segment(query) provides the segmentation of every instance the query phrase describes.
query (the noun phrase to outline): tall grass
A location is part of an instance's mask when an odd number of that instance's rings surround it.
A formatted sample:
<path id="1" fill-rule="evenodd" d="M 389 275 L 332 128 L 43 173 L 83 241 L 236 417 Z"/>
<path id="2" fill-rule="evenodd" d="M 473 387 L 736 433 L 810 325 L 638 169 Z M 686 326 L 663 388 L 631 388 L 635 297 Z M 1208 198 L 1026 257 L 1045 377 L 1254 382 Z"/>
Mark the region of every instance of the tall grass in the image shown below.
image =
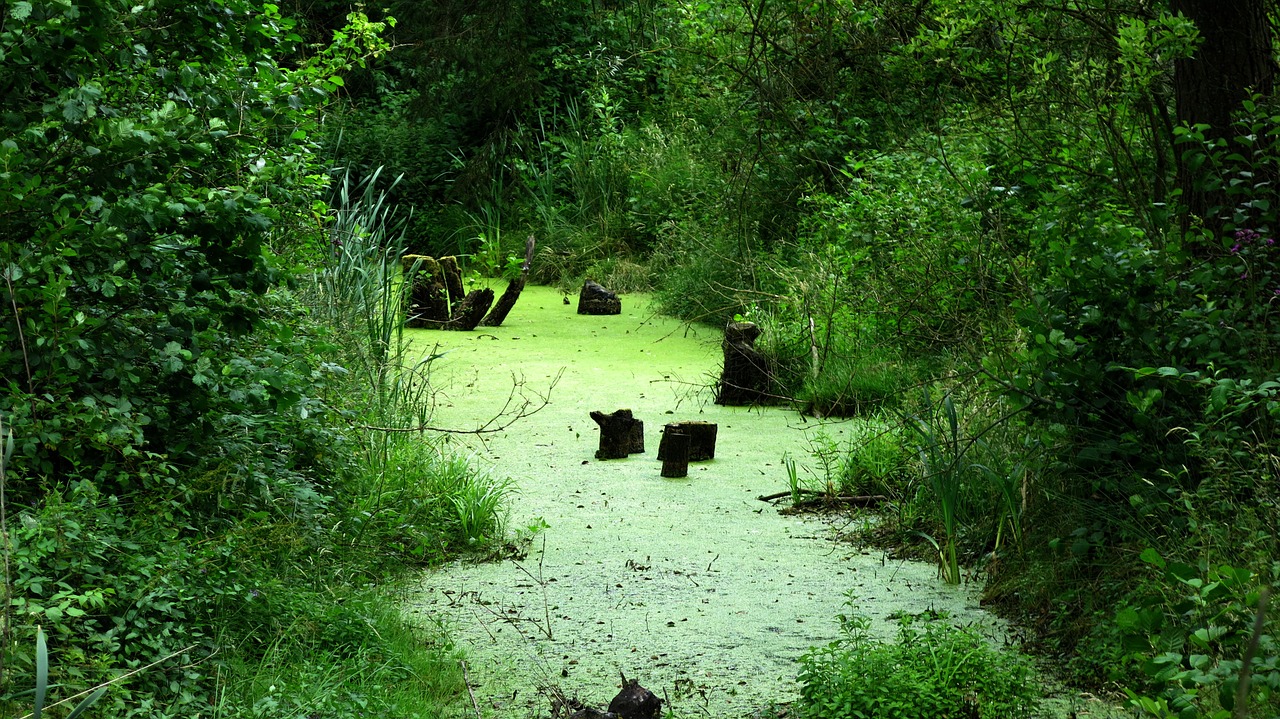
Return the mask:
<path id="1" fill-rule="evenodd" d="M 960 581 L 957 549 L 963 480 L 970 469 L 965 462 L 966 447 L 962 445 L 959 421 L 951 394 L 947 392 L 939 406 L 929 403 L 922 414 L 907 418 L 907 423 L 915 432 L 919 441 L 919 454 L 929 486 L 932 488 L 939 520 L 944 532 L 941 541 L 929 535 L 923 535 L 937 549 L 942 577 L 945 582 L 957 585 Z"/>

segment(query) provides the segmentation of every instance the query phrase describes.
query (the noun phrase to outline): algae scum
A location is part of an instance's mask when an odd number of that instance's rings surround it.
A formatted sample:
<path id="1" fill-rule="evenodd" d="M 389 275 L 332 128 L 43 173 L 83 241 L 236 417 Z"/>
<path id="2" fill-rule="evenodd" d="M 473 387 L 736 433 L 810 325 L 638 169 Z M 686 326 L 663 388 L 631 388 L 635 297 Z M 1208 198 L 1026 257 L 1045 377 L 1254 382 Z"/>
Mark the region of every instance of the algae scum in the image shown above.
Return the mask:
<path id="1" fill-rule="evenodd" d="M 976 593 L 939 582 L 935 566 L 898 560 L 830 540 L 835 528 L 822 520 L 782 515 L 755 497 L 787 489 L 782 456 L 806 457 L 810 433 L 857 432 L 856 423 L 820 426 L 784 409 L 726 408 L 712 405 L 714 379 L 720 364 L 720 333 L 654 316 L 641 296 L 625 296 L 620 317 L 578 316 L 553 288 L 530 287 L 504 326 L 473 333 L 421 332 L 422 349 L 446 353 L 434 362 L 433 379 L 441 390 L 436 425 L 471 428 L 493 416 L 507 401 L 515 374 L 537 391 L 559 378 L 545 409 L 471 446 L 479 465 L 514 482 L 510 528 L 545 525 L 521 560 L 452 564 L 427 575 L 410 611 L 444 622 L 467 655 L 469 678 L 482 712 L 491 717 L 546 717 L 551 696 L 578 697 L 589 705 L 604 706 L 617 691 L 621 671 L 666 699 L 678 716 L 748 717 L 762 707 L 796 699 L 796 659 L 811 647 L 828 643 L 839 633 L 835 616 L 853 609 L 870 617 L 885 638 L 894 634 L 897 616 L 934 610 L 962 623 L 999 630 L 998 620 L 978 609 Z M 656 454 L 661 426 L 676 420 L 704 420 L 720 424 L 715 460 L 691 464 L 688 479 L 661 479 Z M 596 461 L 598 431 L 587 412 L 629 408 L 645 423 L 647 452 L 618 460 Z"/>

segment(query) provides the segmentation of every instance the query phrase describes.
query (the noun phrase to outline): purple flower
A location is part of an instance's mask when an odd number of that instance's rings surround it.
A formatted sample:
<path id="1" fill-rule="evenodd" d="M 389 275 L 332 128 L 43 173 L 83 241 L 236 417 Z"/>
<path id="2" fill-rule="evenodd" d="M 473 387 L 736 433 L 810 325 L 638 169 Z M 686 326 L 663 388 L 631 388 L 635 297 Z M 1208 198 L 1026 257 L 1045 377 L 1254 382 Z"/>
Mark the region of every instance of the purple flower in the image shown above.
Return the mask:
<path id="1" fill-rule="evenodd" d="M 1239 279 L 1241 280 L 1245 280 L 1248 278 L 1248 274 L 1249 273 L 1245 272 L 1240 274 Z"/>
<path id="2" fill-rule="evenodd" d="M 1268 246 L 1274 246 L 1275 242 L 1276 241 L 1272 238 L 1265 238 L 1264 243 Z"/>
<path id="3" fill-rule="evenodd" d="M 1235 254 L 1239 252 L 1241 248 L 1241 244 L 1237 243 L 1230 249 L 1230 253 Z"/>

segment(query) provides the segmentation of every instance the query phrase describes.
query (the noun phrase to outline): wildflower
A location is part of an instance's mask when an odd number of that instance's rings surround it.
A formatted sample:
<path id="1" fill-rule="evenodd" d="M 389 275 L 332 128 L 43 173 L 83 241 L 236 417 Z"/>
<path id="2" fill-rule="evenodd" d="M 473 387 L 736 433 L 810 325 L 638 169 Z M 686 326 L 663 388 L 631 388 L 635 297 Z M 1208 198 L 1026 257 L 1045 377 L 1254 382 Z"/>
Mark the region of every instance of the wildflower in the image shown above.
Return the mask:
<path id="1" fill-rule="evenodd" d="M 1230 249 L 1230 253 L 1235 254 L 1239 252 L 1241 248 L 1241 244 L 1237 243 Z"/>

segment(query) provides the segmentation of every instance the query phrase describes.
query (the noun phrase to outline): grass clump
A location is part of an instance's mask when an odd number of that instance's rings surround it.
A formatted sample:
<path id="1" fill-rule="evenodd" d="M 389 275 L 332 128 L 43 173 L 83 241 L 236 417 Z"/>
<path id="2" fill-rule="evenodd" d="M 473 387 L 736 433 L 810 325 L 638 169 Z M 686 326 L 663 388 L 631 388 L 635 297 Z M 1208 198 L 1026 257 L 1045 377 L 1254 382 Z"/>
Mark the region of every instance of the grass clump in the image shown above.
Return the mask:
<path id="1" fill-rule="evenodd" d="M 996 651 L 972 630 L 927 623 L 920 628 L 909 618 L 901 620 L 897 644 L 884 643 L 869 636 L 870 619 L 862 616 L 841 616 L 842 637 L 826 647 L 813 650 L 802 658 L 799 678 L 802 686 L 796 715 L 802 719 L 847 719 L 967 717 L 1023 719 L 1037 714 L 1040 700 L 1029 662 L 1016 655 Z"/>

